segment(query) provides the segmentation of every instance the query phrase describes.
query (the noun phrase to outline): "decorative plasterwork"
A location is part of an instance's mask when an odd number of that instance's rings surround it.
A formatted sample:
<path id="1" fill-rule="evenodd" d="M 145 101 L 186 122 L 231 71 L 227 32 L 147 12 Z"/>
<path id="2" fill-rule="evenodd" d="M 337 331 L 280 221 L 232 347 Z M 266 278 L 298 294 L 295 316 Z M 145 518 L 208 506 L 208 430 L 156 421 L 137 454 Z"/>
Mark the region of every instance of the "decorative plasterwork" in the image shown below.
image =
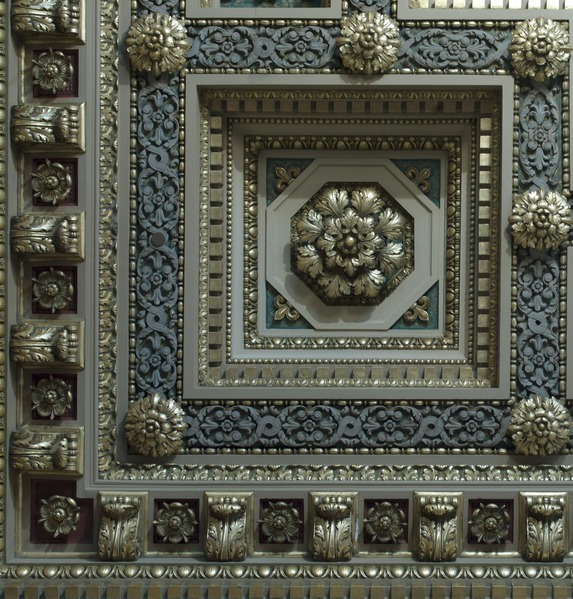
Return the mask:
<path id="1" fill-rule="evenodd" d="M 413 528 L 414 537 L 413 542 L 415 555 L 420 561 L 442 562 L 455 561 L 461 549 L 462 523 L 463 510 L 462 503 L 463 493 L 432 493 L 414 492 L 414 516 L 415 520 Z"/>
<path id="2" fill-rule="evenodd" d="M 11 134 L 12 142 L 29 151 L 44 152 L 50 150 L 61 152 L 83 152 L 85 148 L 84 129 L 84 104 L 60 104 L 56 105 L 22 104 L 11 107 Z"/>
<path id="3" fill-rule="evenodd" d="M 44 214 L 34 212 L 12 217 L 11 222 L 11 248 L 13 253 L 29 260 L 49 260 L 82 261 L 85 257 L 85 220 L 84 213 Z"/>
<path id="4" fill-rule="evenodd" d="M 244 561 L 252 549 L 253 493 L 236 493 L 232 494 L 222 493 L 206 493 L 204 500 L 206 513 L 205 536 L 205 558 L 210 561 Z"/>
<path id="5" fill-rule="evenodd" d="M 184 25 L 176 18 L 160 12 L 151 12 L 140 16 L 131 23 L 125 42 L 132 69 L 136 71 L 147 71 L 152 72 L 158 77 L 163 73 L 170 73 L 178 70 L 185 64 L 186 54 L 190 47 Z"/>
<path id="6" fill-rule="evenodd" d="M 32 71 L 33 77 L 33 85 L 37 85 L 41 90 L 55 94 L 59 91 L 65 90 L 69 84 L 74 72 L 71 62 L 70 57 L 59 51 L 54 51 L 50 47 L 48 52 L 42 52 L 37 57 L 32 60 L 33 67 Z"/>
<path id="7" fill-rule="evenodd" d="M 57 39 L 78 43 L 82 41 L 84 34 L 84 15 L 83 0 L 11 0 L 11 16 L 12 32 L 27 39 L 50 41 Z"/>
<path id="8" fill-rule="evenodd" d="M 25 321 L 11 327 L 10 345 L 10 354 L 11 360 L 23 368 L 54 367 L 77 370 L 82 369 L 84 364 L 84 323 L 80 321 L 60 321 L 56 325 L 55 321 L 45 321 L 35 320 L 30 322 Z"/>
<path id="9" fill-rule="evenodd" d="M 80 509 L 73 498 L 58 495 L 54 495 L 46 499 L 42 499 L 41 502 L 39 524 L 40 522 L 46 532 L 53 534 L 54 538 L 61 536 L 66 536 L 71 532 L 76 529 L 80 516 Z"/>
<path id="10" fill-rule="evenodd" d="M 357 533 L 357 493 L 310 493 L 312 530 L 310 548 L 313 559 L 317 561 L 347 561 L 351 559 L 356 551 Z"/>
<path id="11" fill-rule="evenodd" d="M 97 546 L 97 553 L 99 561 L 136 561 L 140 556 L 143 548 L 142 543 L 142 535 L 144 528 L 144 517 L 147 497 L 147 493 L 99 493 L 101 518 Z"/>
<path id="12" fill-rule="evenodd" d="M 527 493 L 520 493 L 520 516 L 521 542 L 520 546 L 522 555 L 525 560 L 535 562 L 541 562 L 562 561 L 569 547 L 568 542 L 568 502 L 567 493 Z"/>
<path id="13" fill-rule="evenodd" d="M 357 13 L 342 19 L 340 37 L 336 39 L 343 65 L 352 71 L 370 75 L 374 73 L 383 73 L 389 70 L 396 61 L 400 44 L 400 38 L 397 24 L 390 17 L 371 11 Z"/>
<path id="14" fill-rule="evenodd" d="M 12 467 L 19 473 L 53 473 L 62 475 L 83 476 L 84 436 L 84 429 L 80 427 L 74 428 L 67 428 L 50 429 L 35 427 L 21 427 L 12 433 L 10 440 L 10 459 Z"/>

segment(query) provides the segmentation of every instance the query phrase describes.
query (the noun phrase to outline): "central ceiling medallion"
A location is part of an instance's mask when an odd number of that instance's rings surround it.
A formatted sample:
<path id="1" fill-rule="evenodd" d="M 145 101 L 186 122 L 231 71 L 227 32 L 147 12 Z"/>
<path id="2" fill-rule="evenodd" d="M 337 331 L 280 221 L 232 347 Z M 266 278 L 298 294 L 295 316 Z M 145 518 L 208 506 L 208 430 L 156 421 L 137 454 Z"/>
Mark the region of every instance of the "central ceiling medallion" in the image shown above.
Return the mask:
<path id="1" fill-rule="evenodd" d="M 326 305 L 379 305 L 413 269 L 413 253 L 406 239 L 413 234 L 413 220 L 390 197 L 381 186 L 375 183 L 334 183 L 328 182 L 291 218 L 291 269 Z"/>

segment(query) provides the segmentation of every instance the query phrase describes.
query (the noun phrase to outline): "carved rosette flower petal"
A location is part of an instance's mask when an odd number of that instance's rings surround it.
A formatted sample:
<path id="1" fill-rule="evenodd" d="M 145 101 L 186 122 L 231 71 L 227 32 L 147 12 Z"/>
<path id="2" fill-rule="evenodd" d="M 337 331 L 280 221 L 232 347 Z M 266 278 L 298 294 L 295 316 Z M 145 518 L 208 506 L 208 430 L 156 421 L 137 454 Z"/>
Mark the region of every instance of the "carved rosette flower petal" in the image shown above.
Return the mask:
<path id="1" fill-rule="evenodd" d="M 49 267 L 51 269 L 40 272 L 37 277 L 31 280 L 34 284 L 32 288 L 33 302 L 38 304 L 43 309 L 49 310 L 53 313 L 64 309 L 69 305 L 73 298 L 74 292 L 74 288 L 65 272 Z"/>
<path id="2" fill-rule="evenodd" d="M 188 543 L 195 532 L 195 526 L 197 523 L 194 512 L 189 508 L 188 504 L 182 504 L 178 502 L 174 502 L 169 504 L 164 503 L 163 508 L 158 511 L 156 520 L 154 520 L 155 530 L 163 542 L 172 544 L 183 543 Z"/>
<path id="3" fill-rule="evenodd" d="M 300 526 L 303 523 L 299 516 L 299 511 L 290 503 L 282 501 L 276 502 L 269 502 L 268 506 L 262 512 L 262 518 L 260 521 L 262 534 L 266 543 L 290 543 L 294 542 L 299 534 Z"/>
<path id="4" fill-rule="evenodd" d="M 389 502 L 376 502 L 374 506 L 369 509 L 364 520 L 365 528 L 366 532 L 370 535 L 372 542 L 383 543 L 398 543 L 404 534 L 405 527 L 407 522 L 405 513 L 397 504 L 393 504 Z"/>
<path id="5" fill-rule="evenodd" d="M 559 453 L 568 441 L 573 422 L 567 409 L 555 398 L 547 398 L 536 395 L 516 403 L 512 411 L 508 431 L 512 437 L 516 452 L 520 454 L 545 456 Z"/>
<path id="6" fill-rule="evenodd" d="M 176 18 L 159 12 L 155 12 L 142 15 L 133 21 L 128 31 L 126 39 L 127 50 L 132 67 L 135 71 L 152 72 L 158 77 L 163 73 L 169 73 L 177 71 L 182 68 L 186 60 L 186 54 L 190 47 L 184 25 Z"/>
<path id="7" fill-rule="evenodd" d="M 54 538 L 67 535 L 73 530 L 75 530 L 80 518 L 80 509 L 73 498 L 55 495 L 46 500 L 42 499 L 41 502 L 39 523 L 41 523 L 46 532 L 53 534 Z"/>
<path id="8" fill-rule="evenodd" d="M 374 73 L 383 73 L 389 70 L 397 60 L 400 43 L 398 27 L 394 21 L 386 15 L 382 15 L 376 12 L 360 12 L 342 19 L 340 36 L 336 40 L 340 50 L 340 55 L 343 65 L 352 71 L 370 75 Z"/>
<path id="9" fill-rule="evenodd" d="M 516 244 L 525 248 L 534 248 L 541 251 L 558 247 L 567 241 L 570 229 L 573 222 L 573 214 L 566 198 L 562 195 L 556 192 L 534 189 L 518 195 L 514 197 L 512 216 L 508 217 L 511 224 L 511 232 Z"/>
<path id="10" fill-rule="evenodd" d="M 508 511 L 504 505 L 499 506 L 493 503 L 480 504 L 478 508 L 472 511 L 470 525 L 472 534 L 478 543 L 489 544 L 495 544 L 503 543 L 508 540 L 510 533 L 510 516 Z"/>
<path id="11" fill-rule="evenodd" d="M 31 391 L 32 409 L 36 411 L 39 416 L 46 417 L 52 419 L 63 416 L 67 412 L 71 410 L 73 398 L 72 392 L 70 386 L 65 380 L 49 375 L 48 378 L 43 378 L 38 381 L 36 385 L 31 387 Z"/>
<path id="12" fill-rule="evenodd" d="M 569 32 L 560 24 L 544 17 L 539 17 L 519 23 L 516 28 L 509 49 L 514 70 L 520 77 L 531 78 L 537 81 L 541 81 L 562 75 L 567 71 L 569 56 L 573 49 L 569 44 Z"/>
<path id="13" fill-rule="evenodd" d="M 59 51 L 54 51 L 50 48 L 48 52 L 43 52 L 36 58 L 32 60 L 33 67 L 32 71 L 34 79 L 33 84 L 38 86 L 43 90 L 54 94 L 65 89 L 68 85 L 70 80 L 73 75 L 73 69 L 70 58 Z"/>
<path id="14" fill-rule="evenodd" d="M 183 434 L 186 428 L 183 418 L 183 409 L 173 400 L 163 398 L 157 393 L 152 396 L 135 401 L 130 404 L 125 419 L 125 436 L 130 447 L 139 454 L 154 457 L 173 455 L 181 449 L 183 444 Z"/>
<path id="15" fill-rule="evenodd" d="M 397 275 L 408 268 L 410 259 L 406 251 L 404 241 L 409 224 L 403 214 L 389 205 L 381 189 L 374 185 L 329 183 L 316 194 L 291 219 L 291 263 L 294 272 L 328 305 L 377 305 L 384 299 L 391 287 L 400 279 Z"/>
<path id="16" fill-rule="evenodd" d="M 32 175 L 31 185 L 34 192 L 34 197 L 39 198 L 42 202 L 55 205 L 65 200 L 72 191 L 73 181 L 68 168 L 57 162 L 52 162 L 46 159 L 44 163 L 40 164 Z"/>

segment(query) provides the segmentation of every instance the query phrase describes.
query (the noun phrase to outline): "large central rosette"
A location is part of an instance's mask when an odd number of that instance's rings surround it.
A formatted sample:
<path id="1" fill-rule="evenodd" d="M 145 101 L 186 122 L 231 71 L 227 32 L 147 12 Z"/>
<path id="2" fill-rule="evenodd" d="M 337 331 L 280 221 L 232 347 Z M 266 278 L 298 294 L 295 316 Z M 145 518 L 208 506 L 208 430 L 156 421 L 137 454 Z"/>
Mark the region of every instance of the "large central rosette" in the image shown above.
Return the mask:
<path id="1" fill-rule="evenodd" d="M 390 205 L 390 198 L 384 198 L 384 191 L 375 184 L 336 183 L 326 185 L 294 215 L 291 221 L 291 265 L 294 272 L 328 305 L 378 305 L 388 294 L 391 282 L 408 263 L 404 246 L 406 221 L 403 214 Z"/>

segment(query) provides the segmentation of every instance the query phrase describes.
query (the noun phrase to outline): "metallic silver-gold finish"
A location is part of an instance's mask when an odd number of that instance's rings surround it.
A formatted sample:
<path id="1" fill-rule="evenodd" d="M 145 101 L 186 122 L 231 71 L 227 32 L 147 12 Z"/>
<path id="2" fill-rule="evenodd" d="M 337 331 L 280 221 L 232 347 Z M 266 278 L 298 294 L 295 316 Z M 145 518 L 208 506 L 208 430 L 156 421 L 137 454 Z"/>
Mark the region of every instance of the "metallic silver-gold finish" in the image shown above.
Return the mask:
<path id="1" fill-rule="evenodd" d="M 69 497 L 57 495 L 53 495 L 47 499 L 41 499 L 40 516 L 38 521 L 43 527 L 46 532 L 53 534 L 54 539 L 60 536 L 66 536 L 76 529 L 80 516 L 80 509 L 74 499 Z"/>
<path id="2" fill-rule="evenodd" d="M 187 427 L 183 420 L 184 413 L 180 406 L 174 400 L 163 398 L 157 392 L 150 397 L 130 402 L 124 424 L 125 435 L 128 445 L 139 454 L 154 457 L 173 455 L 182 449 L 183 443 L 183 434 Z"/>
<path id="3" fill-rule="evenodd" d="M 407 517 L 404 511 L 401 509 L 399 504 L 386 501 L 376 502 L 370 507 L 363 520 L 365 530 L 370 536 L 372 542 L 385 543 L 398 543 L 403 536 L 407 523 Z"/>
<path id="4" fill-rule="evenodd" d="M 56 38 L 71 42 L 82 42 L 84 28 L 83 5 L 83 0 L 12 0 L 11 20 L 12 30 L 15 34 L 31 39 L 46 41 Z"/>
<path id="5" fill-rule="evenodd" d="M 47 270 L 43 270 L 36 278 L 32 278 L 32 303 L 37 305 L 46 310 L 50 310 L 53 313 L 60 311 L 68 307 L 73 298 L 75 291 L 68 274 L 63 271 L 51 267 Z"/>
<path id="6" fill-rule="evenodd" d="M 516 27 L 509 50 L 513 67 L 518 76 L 525 78 L 531 78 L 537 81 L 541 81 L 562 75 L 567 71 L 570 54 L 573 50 L 570 44 L 568 31 L 559 23 L 545 17 L 538 17 L 519 23 Z"/>
<path id="7" fill-rule="evenodd" d="M 469 522 L 471 533 L 478 543 L 491 544 L 497 544 L 506 542 L 510 536 L 511 524 L 510 516 L 506 506 L 492 503 L 480 504 L 470 515 L 471 519 Z"/>
<path id="8" fill-rule="evenodd" d="M 400 41 L 398 26 L 391 18 L 373 11 L 356 13 L 342 19 L 340 35 L 336 41 L 339 47 L 341 60 L 345 67 L 354 72 L 361 72 L 367 75 L 378 73 L 383 73 L 389 70 L 397 60 Z"/>
<path id="9" fill-rule="evenodd" d="M 71 64 L 71 59 L 60 51 L 54 51 L 50 47 L 48 52 L 43 52 L 32 60 L 33 85 L 36 85 L 45 91 L 55 94 L 59 91 L 65 90 L 69 83 L 73 75 L 73 68 Z"/>
<path id="10" fill-rule="evenodd" d="M 524 455 L 534 455 L 541 456 L 557 454 L 563 449 L 569 440 L 570 431 L 573 425 L 569 411 L 560 401 L 552 397 L 548 398 L 537 395 L 519 401 L 512 409 L 508 431 L 514 444 L 516 453 Z"/>
<path id="11" fill-rule="evenodd" d="M 12 361 L 24 368 L 51 367 L 79 370 L 83 368 L 84 362 L 84 323 L 80 321 L 40 321 L 35 320 L 11 326 L 10 356 Z"/>
<path id="12" fill-rule="evenodd" d="M 142 553 L 142 533 L 144 529 L 143 518 L 147 495 L 146 493 L 127 493 L 123 494 L 105 493 L 99 493 L 101 520 L 99 530 L 97 549 L 98 559 L 102 561 L 136 561 Z"/>
<path id="13" fill-rule="evenodd" d="M 204 501 L 206 512 L 205 539 L 205 558 L 210 561 L 228 561 L 233 562 L 244 561 L 252 546 L 252 532 L 251 528 L 253 519 L 252 511 L 253 507 L 253 493 L 239 493 L 232 495 L 217 493 L 206 493 Z"/>
<path id="14" fill-rule="evenodd" d="M 186 60 L 185 56 L 190 47 L 184 25 L 176 18 L 160 12 L 153 12 L 142 15 L 133 21 L 129 29 L 125 42 L 133 71 L 152 72 L 157 78 L 163 73 L 170 73 L 180 70 L 184 65 Z"/>
<path id="15" fill-rule="evenodd" d="M 83 427 L 50 429 L 25 426 L 19 428 L 13 432 L 10 438 L 10 457 L 12 467 L 19 473 L 52 473 L 64 475 L 79 476 L 83 475 L 84 433 Z"/>
<path id="16" fill-rule="evenodd" d="M 310 541 L 310 549 L 313 559 L 317 561 L 349 561 L 356 552 L 357 537 L 357 493 L 310 493 L 312 535 Z"/>
<path id="17" fill-rule="evenodd" d="M 520 551 L 525 561 L 538 562 L 562 561 L 568 549 L 568 502 L 567 493 L 537 493 L 523 492 L 519 494 L 520 510 Z"/>
<path id="18" fill-rule="evenodd" d="M 328 305 L 378 305 L 393 287 L 413 269 L 413 257 L 407 255 L 405 245 L 406 229 L 410 224 L 404 214 L 398 211 L 384 191 L 378 186 L 359 184 L 332 184 L 324 186 L 291 220 L 291 265 L 294 272 Z"/>
<path id="19" fill-rule="evenodd" d="M 68 168 L 57 162 L 52 162 L 47 158 L 44 163 L 39 164 L 36 169 L 32 174 L 31 186 L 34 192 L 34 197 L 47 204 L 57 205 L 68 197 L 73 187 L 73 180 Z"/>
<path id="20" fill-rule="evenodd" d="M 513 197 L 513 213 L 509 216 L 510 228 L 515 244 L 525 248 L 534 248 L 540 251 L 559 247 L 567 241 L 570 229 L 573 224 L 573 213 L 566 198 L 557 192 L 538 189 L 533 189 Z"/>
<path id="21" fill-rule="evenodd" d="M 410 324 L 414 323 L 418 320 L 422 322 L 429 322 L 429 315 L 427 311 L 430 305 L 430 299 L 426 296 L 422 296 L 412 305 L 410 309 L 405 312 L 403 317 L 406 322 Z"/>
<path id="22" fill-rule="evenodd" d="M 61 104 L 55 105 L 21 104 L 12 107 L 11 114 L 11 138 L 14 143 L 30 151 L 44 152 L 48 150 L 55 150 L 61 152 L 81 152 L 85 151 L 84 126 L 84 104 Z"/>
<path id="23" fill-rule="evenodd" d="M 40 416 L 52 419 L 62 416 L 72 409 L 73 396 L 70 384 L 61 378 L 50 375 L 46 377 L 39 379 L 36 384 L 31 386 L 31 396 L 32 408 Z"/>
<path id="24" fill-rule="evenodd" d="M 170 503 L 163 503 L 163 507 L 158 510 L 154 524 L 157 535 L 166 543 L 176 544 L 181 543 L 188 543 L 190 539 L 195 533 L 197 522 L 194 511 L 190 508 L 188 504 L 183 504 L 179 502 L 174 502 Z"/>
<path id="25" fill-rule="evenodd" d="M 462 493 L 432 493 L 414 492 L 414 501 L 413 552 L 419 561 L 442 562 L 455 561 L 461 549 L 461 533 L 463 510 Z"/>
<path id="26" fill-rule="evenodd" d="M 11 217 L 11 248 L 13 253 L 23 258 L 36 261 L 43 260 L 82 261 L 85 256 L 85 217 L 83 212 L 59 214 L 52 213 L 46 214 L 33 212 Z"/>

